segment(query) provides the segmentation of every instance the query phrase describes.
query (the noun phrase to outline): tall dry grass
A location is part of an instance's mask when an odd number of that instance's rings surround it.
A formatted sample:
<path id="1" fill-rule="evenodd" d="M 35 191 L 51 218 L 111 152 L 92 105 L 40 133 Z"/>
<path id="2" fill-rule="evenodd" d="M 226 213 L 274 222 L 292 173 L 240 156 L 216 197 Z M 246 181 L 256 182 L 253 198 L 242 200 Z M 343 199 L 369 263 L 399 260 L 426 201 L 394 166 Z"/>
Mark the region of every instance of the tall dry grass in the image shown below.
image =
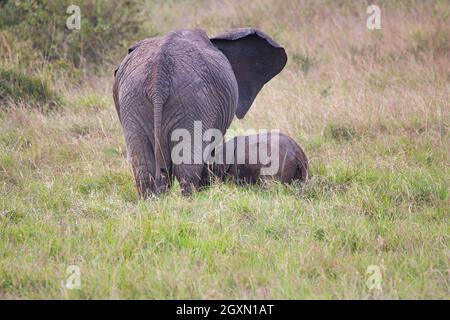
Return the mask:
<path id="1" fill-rule="evenodd" d="M 161 3 L 153 8 L 150 20 L 161 28 L 162 33 L 178 28 L 200 27 L 206 29 L 211 36 L 227 29 L 245 26 L 255 26 L 265 31 L 286 47 L 289 57 L 288 65 L 281 75 L 267 85 L 257 100 L 244 124 L 271 127 L 279 127 L 293 134 L 298 130 L 304 135 L 324 131 L 328 122 L 346 123 L 373 132 L 378 128 L 382 131 L 402 127 L 407 131 L 412 122 L 418 128 L 442 127 L 448 118 L 450 54 L 450 34 L 447 27 L 449 5 L 443 1 L 424 2 L 420 1 L 380 2 L 382 29 L 370 31 L 366 27 L 368 1 L 283 1 L 283 5 L 276 1 L 266 0 L 245 3 L 227 0 L 199 2 L 192 4 L 185 2 L 169 5 Z"/>

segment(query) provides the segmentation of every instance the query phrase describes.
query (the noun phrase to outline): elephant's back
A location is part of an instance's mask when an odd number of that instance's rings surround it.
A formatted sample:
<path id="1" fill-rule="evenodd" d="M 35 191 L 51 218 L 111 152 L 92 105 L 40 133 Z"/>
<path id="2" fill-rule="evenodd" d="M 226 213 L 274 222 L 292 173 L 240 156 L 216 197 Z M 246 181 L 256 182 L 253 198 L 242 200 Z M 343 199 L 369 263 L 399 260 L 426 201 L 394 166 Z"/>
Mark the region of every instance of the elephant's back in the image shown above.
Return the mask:
<path id="1" fill-rule="evenodd" d="M 125 58 L 118 69 L 116 76 L 116 86 L 119 105 L 152 103 L 147 99 L 155 95 L 162 96 L 165 104 L 174 106 L 170 108 L 163 107 L 163 118 L 171 121 L 163 121 L 163 125 L 172 125 L 171 122 L 177 121 L 182 127 L 186 127 L 183 123 L 193 123 L 193 120 L 202 120 L 207 128 L 213 127 L 225 131 L 230 125 L 236 110 L 238 99 L 238 85 L 231 66 L 228 60 L 211 42 L 203 30 L 178 30 L 160 38 L 151 38 L 140 41 L 130 48 L 131 52 Z"/>
<path id="2" fill-rule="evenodd" d="M 148 104 L 148 100 L 146 94 L 146 83 L 148 80 L 148 75 L 152 73 L 152 68 L 159 59 L 160 50 L 163 38 L 149 38 L 141 41 L 132 46 L 128 50 L 128 55 L 124 58 L 116 72 L 113 90 L 117 110 L 119 114 L 119 118 L 121 118 L 121 110 L 124 108 L 130 109 L 134 106 Z"/>
<path id="3" fill-rule="evenodd" d="M 204 124 L 208 127 L 213 127 L 225 131 L 230 125 L 236 110 L 238 99 L 238 85 L 231 66 L 228 60 L 210 41 L 204 32 L 200 30 L 183 30 L 169 34 L 163 52 L 168 53 L 171 78 L 171 91 L 176 94 L 174 101 L 187 117 L 208 122 Z"/>
<path id="4" fill-rule="evenodd" d="M 117 70 L 116 77 L 116 81 L 122 86 L 128 82 L 134 80 L 138 80 L 142 81 L 145 79 L 148 72 L 145 72 L 148 66 L 153 64 L 158 58 L 163 40 L 162 38 L 149 38 L 141 41 L 130 47 L 127 55 L 123 60 Z"/>
<path id="5" fill-rule="evenodd" d="M 180 30 L 172 32 L 164 37 L 144 39 L 129 48 L 129 53 L 122 62 L 117 71 L 116 80 L 120 86 L 140 85 L 146 85 L 150 82 L 155 81 L 159 78 L 163 78 L 172 91 L 181 90 L 187 87 L 194 90 L 196 85 L 208 85 L 215 88 L 220 87 L 231 92 L 226 92 L 230 96 L 237 95 L 237 83 L 231 66 L 227 58 L 212 44 L 204 31 L 195 29 L 196 30 Z"/>

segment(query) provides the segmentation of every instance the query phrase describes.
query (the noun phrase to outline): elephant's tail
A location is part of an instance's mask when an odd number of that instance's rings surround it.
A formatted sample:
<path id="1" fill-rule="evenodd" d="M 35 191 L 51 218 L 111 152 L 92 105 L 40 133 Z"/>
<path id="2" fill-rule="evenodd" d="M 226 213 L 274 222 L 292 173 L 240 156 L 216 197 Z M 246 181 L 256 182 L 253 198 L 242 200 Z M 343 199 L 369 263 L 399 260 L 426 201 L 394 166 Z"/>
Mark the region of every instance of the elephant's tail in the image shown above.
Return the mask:
<path id="1" fill-rule="evenodd" d="M 159 96 L 155 95 L 152 99 L 153 108 L 154 114 L 154 147 L 155 169 L 156 169 L 155 176 L 155 180 L 158 184 L 161 180 L 163 174 L 164 175 L 166 170 L 162 147 L 161 146 L 161 131 L 162 115 L 162 111 L 164 100 Z"/>
<path id="2" fill-rule="evenodd" d="M 153 106 L 154 139 L 155 181 L 157 192 L 163 190 L 158 190 L 160 186 L 164 187 L 165 183 L 164 181 L 167 177 L 167 173 L 166 162 L 164 158 L 164 151 L 161 144 L 162 134 L 162 123 L 163 107 L 169 95 L 170 79 L 170 72 L 168 72 L 170 64 L 167 57 L 159 55 L 161 56 L 155 58 L 156 62 L 151 67 L 148 91 L 147 92 L 147 96 Z"/>

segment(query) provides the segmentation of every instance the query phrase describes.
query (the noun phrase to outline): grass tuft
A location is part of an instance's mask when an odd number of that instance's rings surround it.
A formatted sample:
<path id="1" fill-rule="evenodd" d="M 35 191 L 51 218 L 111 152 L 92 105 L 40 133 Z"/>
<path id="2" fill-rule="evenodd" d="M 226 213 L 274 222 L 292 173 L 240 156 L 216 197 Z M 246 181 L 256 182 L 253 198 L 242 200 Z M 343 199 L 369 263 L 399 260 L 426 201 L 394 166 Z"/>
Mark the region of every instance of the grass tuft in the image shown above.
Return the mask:
<path id="1" fill-rule="evenodd" d="M 34 76 L 30 76 L 12 69 L 6 69 L 0 68 L 0 103 L 4 104 L 9 101 L 16 102 L 26 102 L 28 106 L 33 106 L 39 108 L 43 108 L 43 106 L 53 108 L 60 105 L 62 102 L 61 98 L 52 90 L 51 91 L 50 86 L 46 81 Z"/>

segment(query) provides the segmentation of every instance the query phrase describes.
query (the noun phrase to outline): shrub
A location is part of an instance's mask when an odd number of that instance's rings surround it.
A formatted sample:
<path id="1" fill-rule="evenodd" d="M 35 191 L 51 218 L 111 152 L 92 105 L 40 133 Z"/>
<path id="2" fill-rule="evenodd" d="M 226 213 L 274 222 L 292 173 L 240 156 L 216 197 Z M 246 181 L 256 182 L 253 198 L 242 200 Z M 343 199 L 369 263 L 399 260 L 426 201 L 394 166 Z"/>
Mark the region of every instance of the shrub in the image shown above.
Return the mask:
<path id="1" fill-rule="evenodd" d="M 105 55 L 116 49 L 125 47 L 145 36 L 151 36 L 157 34 L 151 27 L 144 36 L 141 28 L 144 20 L 143 5 L 142 1 L 122 1 L 118 0 L 106 1 L 93 1 L 83 0 L 76 3 L 80 7 L 81 17 L 81 30 L 67 30 L 66 22 L 70 15 L 65 11 L 72 3 L 66 0 L 52 0 L 50 1 L 6 1 L 0 2 L 0 29 L 8 30 L 20 41 L 32 41 L 32 47 L 42 55 L 46 61 L 54 62 L 63 60 L 79 67 L 84 64 L 94 65 L 103 62 Z"/>
<path id="2" fill-rule="evenodd" d="M 4 69 L 0 68 L 0 102 L 12 101 L 17 102 L 22 101 L 26 101 L 28 105 L 32 106 L 49 107 L 53 107 L 61 104 L 61 98 L 52 90 L 47 82 L 42 79 L 35 76 L 29 76 L 12 69 Z"/>

